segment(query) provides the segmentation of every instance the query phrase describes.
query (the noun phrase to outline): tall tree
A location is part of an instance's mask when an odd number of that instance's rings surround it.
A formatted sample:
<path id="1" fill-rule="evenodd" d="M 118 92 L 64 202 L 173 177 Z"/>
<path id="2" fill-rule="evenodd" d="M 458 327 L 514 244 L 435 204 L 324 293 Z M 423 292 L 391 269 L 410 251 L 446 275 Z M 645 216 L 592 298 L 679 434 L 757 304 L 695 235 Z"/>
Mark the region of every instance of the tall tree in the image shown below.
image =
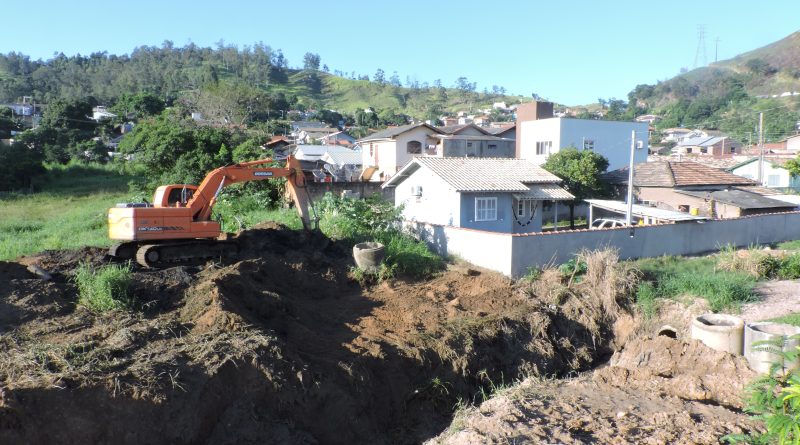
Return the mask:
<path id="1" fill-rule="evenodd" d="M 574 208 L 576 203 L 590 197 L 604 196 L 607 192 L 606 184 L 601 180 L 601 176 L 608 167 L 608 159 L 590 150 L 579 150 L 574 147 L 567 147 L 560 150 L 549 157 L 542 167 L 562 179 L 564 187 L 575 196 L 575 200 L 570 201 L 570 228 L 574 230 Z"/>

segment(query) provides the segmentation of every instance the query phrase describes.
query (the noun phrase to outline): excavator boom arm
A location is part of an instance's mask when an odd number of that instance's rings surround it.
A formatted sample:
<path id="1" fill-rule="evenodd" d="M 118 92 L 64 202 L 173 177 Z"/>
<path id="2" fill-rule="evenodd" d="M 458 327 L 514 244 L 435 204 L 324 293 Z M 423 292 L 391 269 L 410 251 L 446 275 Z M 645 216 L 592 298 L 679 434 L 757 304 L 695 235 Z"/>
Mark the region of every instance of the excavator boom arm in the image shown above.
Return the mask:
<path id="1" fill-rule="evenodd" d="M 305 192 L 305 179 L 299 161 L 292 156 L 288 156 L 286 167 L 258 167 L 273 161 L 269 158 L 232 165 L 218 168 L 210 172 L 203 180 L 186 206 L 191 209 L 194 221 L 204 221 L 209 220 L 218 195 L 225 186 L 237 183 L 287 177 L 287 192 L 292 198 L 305 229 L 310 230 L 312 226 L 309 211 L 309 201 Z"/>

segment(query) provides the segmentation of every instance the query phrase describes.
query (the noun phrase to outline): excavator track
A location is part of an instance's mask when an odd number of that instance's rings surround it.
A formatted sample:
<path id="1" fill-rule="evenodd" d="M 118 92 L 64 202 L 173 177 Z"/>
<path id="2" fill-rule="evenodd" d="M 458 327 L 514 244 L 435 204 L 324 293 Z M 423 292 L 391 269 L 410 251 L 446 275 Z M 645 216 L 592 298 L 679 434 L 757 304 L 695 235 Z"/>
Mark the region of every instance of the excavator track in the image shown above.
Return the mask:
<path id="1" fill-rule="evenodd" d="M 109 249 L 108 254 L 113 257 L 123 260 L 131 260 L 136 256 L 137 250 L 139 247 L 140 243 L 136 242 L 120 242 L 112 245 Z"/>
<path id="2" fill-rule="evenodd" d="M 211 259 L 235 256 L 238 252 L 238 245 L 232 241 L 204 240 L 191 240 L 193 241 L 173 242 L 142 245 L 136 252 L 136 262 L 144 267 L 151 268 L 167 267 L 179 265 L 194 264 Z"/>

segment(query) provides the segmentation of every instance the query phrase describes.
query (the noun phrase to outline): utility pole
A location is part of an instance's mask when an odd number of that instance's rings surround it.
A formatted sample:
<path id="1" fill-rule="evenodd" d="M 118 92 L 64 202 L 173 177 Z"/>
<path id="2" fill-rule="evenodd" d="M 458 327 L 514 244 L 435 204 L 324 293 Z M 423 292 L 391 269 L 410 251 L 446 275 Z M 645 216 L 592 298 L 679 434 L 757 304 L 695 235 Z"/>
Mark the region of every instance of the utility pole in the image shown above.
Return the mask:
<path id="1" fill-rule="evenodd" d="M 763 136 L 763 111 L 759 115 L 759 134 L 758 139 L 760 156 L 759 154 L 759 165 L 758 178 L 760 185 L 763 185 L 763 165 L 764 159 Z"/>
<path id="2" fill-rule="evenodd" d="M 626 222 L 628 226 L 632 226 L 632 207 L 634 172 L 634 162 L 635 140 L 635 130 L 632 130 L 631 135 L 631 141 L 630 154 L 629 169 L 628 182 L 627 199 Z"/>

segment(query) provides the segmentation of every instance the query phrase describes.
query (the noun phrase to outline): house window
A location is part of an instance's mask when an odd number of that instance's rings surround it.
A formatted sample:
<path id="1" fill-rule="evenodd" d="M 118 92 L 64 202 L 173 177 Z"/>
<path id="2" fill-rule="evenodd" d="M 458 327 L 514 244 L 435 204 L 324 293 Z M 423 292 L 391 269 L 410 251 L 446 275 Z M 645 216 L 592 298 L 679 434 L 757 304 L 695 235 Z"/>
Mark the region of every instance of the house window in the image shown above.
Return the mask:
<path id="1" fill-rule="evenodd" d="M 584 139 L 583 142 L 583 149 L 586 150 L 594 150 L 594 140 L 592 139 Z"/>
<path id="2" fill-rule="evenodd" d="M 418 141 L 409 141 L 407 144 L 407 153 L 412 154 L 421 154 L 422 150 L 422 144 Z"/>
<path id="3" fill-rule="evenodd" d="M 497 145 L 495 144 L 488 144 L 488 148 L 489 150 L 493 150 L 497 149 Z"/>
<path id="4" fill-rule="evenodd" d="M 520 199 L 517 203 L 516 213 L 519 218 L 521 218 L 525 217 L 525 201 Z"/>
<path id="5" fill-rule="evenodd" d="M 489 198 L 475 198 L 475 221 L 493 221 L 497 220 L 497 198 L 493 197 Z"/>
<path id="6" fill-rule="evenodd" d="M 778 187 L 780 182 L 780 176 L 778 175 L 768 175 L 767 184 L 768 187 Z"/>
<path id="7" fill-rule="evenodd" d="M 470 148 L 473 146 L 473 143 L 471 142 L 467 142 L 466 145 L 469 149 Z"/>
<path id="8" fill-rule="evenodd" d="M 370 143 L 369 146 L 369 151 L 370 157 L 373 157 L 374 155 L 374 147 L 372 143 Z"/>
<path id="9" fill-rule="evenodd" d="M 547 155 L 549 154 L 552 147 L 552 141 L 538 141 L 540 142 L 536 142 L 536 155 Z"/>
<path id="10" fill-rule="evenodd" d="M 730 152 L 731 154 L 735 154 L 736 152 L 736 148 L 735 146 L 731 146 L 730 148 Z"/>

